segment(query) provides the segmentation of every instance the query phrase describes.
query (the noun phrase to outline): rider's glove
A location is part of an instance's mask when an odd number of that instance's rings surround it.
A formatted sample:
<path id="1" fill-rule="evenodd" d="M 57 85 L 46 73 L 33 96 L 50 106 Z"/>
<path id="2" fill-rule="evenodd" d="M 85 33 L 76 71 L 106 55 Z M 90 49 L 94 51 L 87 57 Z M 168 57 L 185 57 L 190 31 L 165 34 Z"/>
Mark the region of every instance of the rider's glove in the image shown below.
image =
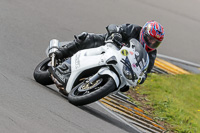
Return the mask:
<path id="1" fill-rule="evenodd" d="M 113 40 L 114 39 L 120 42 L 122 42 L 122 34 L 121 36 L 122 31 L 123 31 L 121 27 L 114 24 L 111 24 L 106 27 L 107 33 L 106 40 L 112 39 Z"/>
<path id="2" fill-rule="evenodd" d="M 114 41 L 122 42 L 122 35 L 119 33 L 114 33 L 112 34 L 111 35 L 111 39 Z"/>

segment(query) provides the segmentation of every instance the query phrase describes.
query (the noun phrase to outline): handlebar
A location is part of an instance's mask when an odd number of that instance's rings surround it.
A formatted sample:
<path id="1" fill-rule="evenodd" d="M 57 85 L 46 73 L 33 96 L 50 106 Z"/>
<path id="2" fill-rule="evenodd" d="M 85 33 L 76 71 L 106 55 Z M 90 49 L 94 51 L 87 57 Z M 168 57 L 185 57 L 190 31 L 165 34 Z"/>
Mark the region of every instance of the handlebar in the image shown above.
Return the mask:
<path id="1" fill-rule="evenodd" d="M 120 48 L 124 46 L 122 43 L 115 39 L 108 39 L 110 40 L 106 40 L 105 43 L 113 43 L 117 48 L 122 49 Z"/>
<path id="2" fill-rule="evenodd" d="M 117 40 L 115 39 L 113 39 L 113 41 L 116 45 L 117 43 L 118 48 L 119 46 L 122 47 L 123 45 L 123 44 Z"/>

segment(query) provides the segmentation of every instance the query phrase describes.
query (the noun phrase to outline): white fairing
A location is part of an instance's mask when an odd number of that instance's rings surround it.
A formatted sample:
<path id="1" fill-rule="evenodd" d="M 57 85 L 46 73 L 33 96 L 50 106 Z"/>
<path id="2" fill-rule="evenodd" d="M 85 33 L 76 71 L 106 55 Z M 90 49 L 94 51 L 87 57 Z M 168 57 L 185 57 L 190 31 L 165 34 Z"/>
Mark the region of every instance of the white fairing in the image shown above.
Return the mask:
<path id="1" fill-rule="evenodd" d="M 102 68 L 98 71 L 99 75 L 107 75 L 111 76 L 114 80 L 116 84 L 116 85 L 119 89 L 125 85 L 133 86 L 134 87 L 138 84 L 138 80 L 143 76 L 143 69 L 148 66 L 148 61 L 146 62 L 143 60 L 144 61 L 140 63 L 141 65 L 135 65 L 138 64 L 135 55 L 139 54 L 132 46 L 133 44 L 129 43 L 131 44 L 129 48 L 124 46 L 119 50 L 116 46 L 111 43 L 107 43 L 105 46 L 101 46 L 101 47 L 82 50 L 73 55 L 71 59 L 71 75 L 69 79 L 66 87 L 66 91 L 69 93 L 71 90 L 76 79 L 83 71 L 93 67 L 102 66 Z M 123 59 L 127 59 L 128 58 L 131 64 L 132 69 L 136 74 L 138 78 L 133 81 L 131 80 L 126 79 L 126 78 L 123 73 L 123 68 L 124 64 L 120 61 Z M 110 64 L 108 65 L 107 62 L 111 57 L 115 57 L 117 64 Z M 107 66 L 112 65 L 114 67 L 116 71 L 114 72 L 107 67 Z"/>

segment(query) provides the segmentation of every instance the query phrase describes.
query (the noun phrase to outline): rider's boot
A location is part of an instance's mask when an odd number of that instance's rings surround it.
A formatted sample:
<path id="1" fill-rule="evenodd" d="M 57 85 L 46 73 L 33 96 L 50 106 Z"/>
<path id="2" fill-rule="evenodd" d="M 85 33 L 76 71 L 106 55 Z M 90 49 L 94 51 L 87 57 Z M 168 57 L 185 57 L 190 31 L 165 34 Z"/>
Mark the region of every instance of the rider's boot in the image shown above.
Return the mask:
<path id="1" fill-rule="evenodd" d="M 77 52 L 83 48 L 80 48 L 80 44 L 81 46 L 85 40 L 86 36 L 87 38 L 88 33 L 84 32 L 83 33 L 77 36 L 73 36 L 75 37 L 75 40 L 70 42 L 67 44 L 60 48 L 59 49 L 59 50 L 55 52 L 56 56 L 56 58 L 61 59 L 70 57 Z"/>

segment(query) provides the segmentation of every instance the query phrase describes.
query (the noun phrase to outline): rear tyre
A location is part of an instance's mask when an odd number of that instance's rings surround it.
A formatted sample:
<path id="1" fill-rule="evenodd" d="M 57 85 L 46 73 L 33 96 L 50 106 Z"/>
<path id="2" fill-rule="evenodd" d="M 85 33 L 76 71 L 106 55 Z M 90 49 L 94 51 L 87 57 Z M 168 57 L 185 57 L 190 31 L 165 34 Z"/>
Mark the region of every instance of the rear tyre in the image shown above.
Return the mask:
<path id="1" fill-rule="evenodd" d="M 116 88 L 115 82 L 111 77 L 107 76 L 103 76 L 98 79 L 91 84 L 88 83 L 84 81 L 79 84 L 72 89 L 68 96 L 68 98 L 69 102 L 77 106 L 79 106 L 91 103 L 96 101 L 106 96 L 115 90 Z"/>
<path id="2" fill-rule="evenodd" d="M 44 60 L 36 66 L 36 67 L 33 74 L 35 80 L 39 83 L 43 85 L 49 85 L 54 84 L 54 83 L 51 78 L 50 75 L 50 73 L 48 71 L 48 63 L 51 61 L 50 58 L 47 58 Z"/>

